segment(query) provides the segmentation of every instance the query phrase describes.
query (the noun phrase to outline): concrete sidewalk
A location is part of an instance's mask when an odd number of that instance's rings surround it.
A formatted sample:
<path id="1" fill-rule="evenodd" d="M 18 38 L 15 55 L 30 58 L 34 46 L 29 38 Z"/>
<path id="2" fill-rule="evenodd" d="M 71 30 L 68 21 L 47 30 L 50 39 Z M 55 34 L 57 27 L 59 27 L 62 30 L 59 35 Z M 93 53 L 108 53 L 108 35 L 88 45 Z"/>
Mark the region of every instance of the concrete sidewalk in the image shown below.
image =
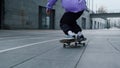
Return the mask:
<path id="1" fill-rule="evenodd" d="M 118 40 L 118 38 L 113 40 L 112 38 L 95 38 L 97 39 L 92 39 L 90 43 L 89 41 L 89 44 L 86 49 L 83 56 L 82 57 L 82 58 L 77 67 L 78 68 L 120 68 L 120 60 L 119 62 L 120 56 L 120 45 L 119 41 L 120 43 L 120 37 Z"/>
<path id="2" fill-rule="evenodd" d="M 63 48 L 61 43 L 59 43 L 59 39 L 64 36 L 63 32 L 58 30 L 54 31 L 54 30 L 41 31 L 37 30 L 16 30 L 8 31 L 0 31 L 1 32 L 3 32 L 0 35 L 0 68 L 120 68 L 120 60 L 119 62 L 120 56 L 120 30 L 109 30 L 105 29 L 107 30 L 85 30 L 84 29 L 83 34 L 87 37 L 88 41 L 87 45 L 85 47 L 71 48 Z"/>

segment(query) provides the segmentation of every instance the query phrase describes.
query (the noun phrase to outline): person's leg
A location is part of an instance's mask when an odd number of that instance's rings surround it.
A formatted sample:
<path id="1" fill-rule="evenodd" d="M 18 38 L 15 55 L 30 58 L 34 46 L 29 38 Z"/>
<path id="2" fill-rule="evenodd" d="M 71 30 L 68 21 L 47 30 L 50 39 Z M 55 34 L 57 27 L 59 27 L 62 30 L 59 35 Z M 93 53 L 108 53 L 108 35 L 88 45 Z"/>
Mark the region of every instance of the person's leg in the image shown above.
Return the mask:
<path id="1" fill-rule="evenodd" d="M 76 20 L 83 14 L 83 11 L 81 11 L 77 13 L 73 13 L 72 18 L 72 22 L 70 26 L 71 27 L 73 32 L 77 34 L 78 32 L 82 32 L 82 31 L 81 27 L 77 24 Z"/>
<path id="2" fill-rule="evenodd" d="M 85 40 L 87 39 L 83 36 L 81 27 L 77 24 L 76 20 L 83 14 L 83 11 L 81 11 L 77 13 L 71 13 L 71 20 L 70 24 L 71 22 L 70 27 L 72 31 L 73 32 L 77 34 L 77 36 L 78 40 L 82 41 L 80 40 Z"/>
<path id="3" fill-rule="evenodd" d="M 73 31 L 76 35 L 78 32 L 82 32 L 82 31 L 81 27 L 76 23 L 78 22 L 75 23 L 70 26 L 72 30 L 72 33 Z"/>
<path id="4" fill-rule="evenodd" d="M 72 30 L 70 24 L 71 26 L 72 21 L 71 12 L 68 12 L 64 13 L 60 21 L 60 26 L 63 31 L 66 35 L 72 34 Z"/>
<path id="5" fill-rule="evenodd" d="M 73 32 L 77 34 L 77 33 L 82 31 L 82 30 L 78 24 L 77 24 L 76 20 L 82 15 L 83 11 L 77 13 L 69 12 L 64 13 L 64 14 L 61 19 L 60 22 L 60 26 L 63 31 L 66 35 L 69 35 L 69 32 L 71 34 Z"/>

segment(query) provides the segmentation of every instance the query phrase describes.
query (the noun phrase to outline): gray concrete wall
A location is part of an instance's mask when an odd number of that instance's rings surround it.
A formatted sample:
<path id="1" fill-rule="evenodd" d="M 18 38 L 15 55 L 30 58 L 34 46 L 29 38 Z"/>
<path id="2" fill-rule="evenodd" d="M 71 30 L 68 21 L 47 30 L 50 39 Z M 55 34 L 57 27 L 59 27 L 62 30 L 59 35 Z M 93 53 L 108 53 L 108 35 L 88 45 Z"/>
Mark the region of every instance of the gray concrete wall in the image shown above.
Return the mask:
<path id="1" fill-rule="evenodd" d="M 48 0 L 11 0 L 13 1 L 9 0 L 5 0 L 5 22 L 4 24 L 11 29 L 38 29 L 39 27 L 38 17 L 39 13 L 39 6 L 44 6 L 45 8 L 47 1 Z M 54 7 L 52 8 L 55 9 L 55 25 L 54 23 L 55 29 L 60 29 L 59 24 L 60 19 L 62 16 L 64 12 L 64 9 L 62 7 L 60 2 L 62 1 L 60 0 L 58 0 Z M 85 11 L 83 15 L 82 15 L 80 19 L 79 17 L 78 23 L 81 27 L 81 19 L 82 17 L 86 18 L 86 29 L 89 29 L 90 27 L 90 21 L 89 12 Z"/>
<path id="2" fill-rule="evenodd" d="M 78 25 L 82 27 L 82 18 L 85 18 L 86 20 L 87 21 L 83 23 L 86 23 L 85 29 L 90 29 L 90 13 L 89 12 L 85 10 L 81 17 L 77 20 L 78 24 Z"/>
<path id="3" fill-rule="evenodd" d="M 28 0 L 11 0 L 13 1 L 9 0 L 5 0 L 5 25 L 9 26 L 10 29 L 25 29 L 23 28 L 28 29 L 34 29 L 38 28 L 38 24 L 37 26 L 38 22 L 38 5 L 32 0 L 26 1 Z"/>
<path id="4" fill-rule="evenodd" d="M 22 0 L 11 0 L 13 1 L 9 0 L 5 0 L 5 13 L 6 11 L 5 16 L 5 22 L 4 24 L 11 29 L 38 29 L 38 17 L 39 11 L 38 13 L 39 9 L 38 11 L 39 6 L 44 6 L 45 8 L 47 1 L 48 0 L 28 0 L 30 1 Z M 59 2 L 61 1 L 59 0 L 58 1 L 54 7 L 53 9 L 55 9 L 55 25 L 54 23 L 55 29 L 60 29 L 59 25 L 59 21 L 61 17 L 63 14 L 64 10 L 62 8 L 61 6 L 60 8 L 61 4 Z"/>
<path id="5" fill-rule="evenodd" d="M 58 0 L 54 6 L 53 5 L 53 9 L 55 9 L 55 25 L 54 23 L 55 29 L 60 29 L 59 24 L 61 22 L 59 22 L 64 12 L 64 10 L 61 5 L 61 0 Z M 46 6 L 47 0 L 39 0 L 42 2 L 37 1 L 35 2 L 39 3 L 40 6 Z"/>
<path id="6" fill-rule="evenodd" d="M 106 20 L 105 20 L 101 18 L 92 18 L 93 23 L 92 21 L 93 24 L 92 27 L 93 25 L 92 29 L 104 29 L 105 28 Z M 98 26 L 99 26 L 99 27 L 98 28 Z"/>

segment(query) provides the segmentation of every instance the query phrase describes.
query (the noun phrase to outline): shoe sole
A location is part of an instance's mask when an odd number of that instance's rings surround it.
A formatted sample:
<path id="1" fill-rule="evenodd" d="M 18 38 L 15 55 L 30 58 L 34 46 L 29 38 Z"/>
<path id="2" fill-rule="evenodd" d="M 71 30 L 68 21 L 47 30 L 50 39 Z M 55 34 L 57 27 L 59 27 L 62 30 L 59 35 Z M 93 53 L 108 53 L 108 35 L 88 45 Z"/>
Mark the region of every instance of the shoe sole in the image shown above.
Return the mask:
<path id="1" fill-rule="evenodd" d="M 62 43 L 68 43 L 75 42 L 75 39 L 63 39 L 59 41 Z"/>

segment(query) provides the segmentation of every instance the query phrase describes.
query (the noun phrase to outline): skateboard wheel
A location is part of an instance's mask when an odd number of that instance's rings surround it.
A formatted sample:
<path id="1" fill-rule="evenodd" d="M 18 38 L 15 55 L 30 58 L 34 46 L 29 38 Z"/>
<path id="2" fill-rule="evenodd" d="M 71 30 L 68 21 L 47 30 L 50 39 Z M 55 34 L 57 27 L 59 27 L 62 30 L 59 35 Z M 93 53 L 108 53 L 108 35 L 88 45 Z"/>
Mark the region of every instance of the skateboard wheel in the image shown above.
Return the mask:
<path id="1" fill-rule="evenodd" d="M 75 46 L 77 46 L 77 43 L 75 43 Z"/>
<path id="2" fill-rule="evenodd" d="M 83 46 L 85 46 L 85 43 L 83 43 Z"/>
<path id="3" fill-rule="evenodd" d="M 66 48 L 66 44 L 63 44 L 63 48 Z"/>
<path id="4" fill-rule="evenodd" d="M 78 44 L 81 44 L 81 42 L 78 42 Z"/>

